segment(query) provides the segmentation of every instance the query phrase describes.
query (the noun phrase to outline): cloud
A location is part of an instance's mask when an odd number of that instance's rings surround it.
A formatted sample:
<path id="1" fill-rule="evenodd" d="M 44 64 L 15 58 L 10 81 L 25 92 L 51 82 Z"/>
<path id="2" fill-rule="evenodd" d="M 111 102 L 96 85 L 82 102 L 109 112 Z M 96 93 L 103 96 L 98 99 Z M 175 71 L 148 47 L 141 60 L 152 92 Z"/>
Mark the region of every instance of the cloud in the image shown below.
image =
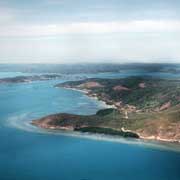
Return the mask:
<path id="1" fill-rule="evenodd" d="M 142 21 L 124 21 L 102 22 L 78 22 L 59 24 L 36 25 L 29 25 L 21 24 L 2 26 L 0 29 L 0 37 L 19 37 L 44 36 L 52 36 L 64 34 L 104 34 L 108 33 L 141 32 L 180 32 L 180 21 L 167 20 L 167 21 L 148 20 L 144 20 Z"/>
<path id="2" fill-rule="evenodd" d="M 15 16 L 11 9 L 9 8 L 2 8 L 1 6 L 0 11 L 0 26 L 3 26 L 9 24 L 13 22 L 15 18 Z"/>
<path id="3" fill-rule="evenodd" d="M 49 4 L 54 5 L 65 4 L 66 1 L 62 0 L 42 0 L 42 2 L 43 2 L 49 5 Z"/>

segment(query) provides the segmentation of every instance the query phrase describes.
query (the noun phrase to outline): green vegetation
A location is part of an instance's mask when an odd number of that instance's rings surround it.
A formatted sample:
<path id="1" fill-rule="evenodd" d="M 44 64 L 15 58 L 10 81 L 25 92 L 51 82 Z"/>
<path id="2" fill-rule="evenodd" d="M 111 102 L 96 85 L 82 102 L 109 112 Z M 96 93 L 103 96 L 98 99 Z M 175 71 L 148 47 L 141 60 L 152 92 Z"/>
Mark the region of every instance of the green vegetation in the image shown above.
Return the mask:
<path id="1" fill-rule="evenodd" d="M 99 116 L 103 116 L 113 113 L 117 113 L 118 111 L 116 109 L 110 108 L 108 109 L 104 109 L 97 111 L 96 115 Z"/>
<path id="2" fill-rule="evenodd" d="M 157 108 L 159 108 L 164 104 L 168 102 L 170 102 L 172 106 L 176 105 L 180 103 L 180 82 L 179 80 L 175 80 L 157 79 L 149 77 L 128 77 L 130 78 L 118 79 L 96 79 L 96 78 L 70 82 L 66 82 L 62 84 L 57 85 L 57 86 L 62 87 L 70 87 L 80 89 L 84 89 L 89 90 L 89 95 L 94 94 L 100 99 L 105 101 L 109 104 L 111 104 L 122 101 L 121 102 L 123 106 L 127 105 L 132 105 L 136 107 L 136 109 L 147 110 L 153 110 Z M 90 88 L 82 87 L 78 86 L 89 82 L 96 82 L 103 86 L 101 87 L 96 87 Z M 118 86 L 125 88 L 129 89 L 127 90 L 122 90 L 124 89 L 117 90 L 113 89 Z"/>
<path id="3" fill-rule="evenodd" d="M 56 129 L 63 127 L 72 128 L 77 131 L 86 132 L 101 133 L 106 134 L 117 135 L 125 137 L 132 137 L 130 136 L 136 137 L 138 133 L 148 136 L 157 136 L 160 132 L 163 137 L 167 135 L 173 135 L 173 137 L 180 138 L 180 133 L 179 129 L 180 125 L 180 107 L 179 105 L 164 111 L 160 112 L 148 112 L 134 113 L 136 112 L 129 113 L 129 119 L 124 118 L 124 114 L 116 109 L 106 109 L 98 111 L 95 115 L 81 116 L 83 115 L 61 114 L 62 113 L 48 116 L 32 122 L 34 125 L 47 128 L 53 127 Z M 122 128 L 129 130 L 133 133 L 125 132 L 127 133 L 122 132 Z"/>
<path id="4" fill-rule="evenodd" d="M 111 108 L 107 109 L 99 110 L 96 114 L 84 116 L 85 115 L 63 114 L 59 114 L 53 115 L 34 121 L 33 124 L 42 127 L 47 128 L 60 129 L 62 128 L 85 132 L 101 133 L 106 134 L 117 135 L 125 137 L 143 137 L 175 141 L 180 141 L 180 80 L 165 80 L 146 77 L 129 77 L 131 78 L 117 79 L 90 79 L 79 81 L 68 82 L 57 85 L 59 87 L 76 88 L 76 89 L 87 90 L 89 96 L 96 96 L 100 99 L 106 101 L 107 103 L 116 105 L 116 109 Z"/>
<path id="5" fill-rule="evenodd" d="M 129 132 L 119 131 L 109 128 L 93 127 L 84 127 L 82 128 L 75 128 L 75 131 L 86 132 L 93 133 L 104 134 L 113 135 L 125 137 L 134 138 L 138 138 L 140 137 L 136 134 L 132 132 Z"/>

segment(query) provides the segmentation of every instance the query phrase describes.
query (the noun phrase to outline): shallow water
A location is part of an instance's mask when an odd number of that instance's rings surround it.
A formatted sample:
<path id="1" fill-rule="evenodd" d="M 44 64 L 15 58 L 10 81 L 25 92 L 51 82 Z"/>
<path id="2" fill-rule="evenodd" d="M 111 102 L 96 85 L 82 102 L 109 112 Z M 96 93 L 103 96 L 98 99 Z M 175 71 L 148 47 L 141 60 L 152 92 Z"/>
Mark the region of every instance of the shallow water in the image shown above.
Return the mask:
<path id="1" fill-rule="evenodd" d="M 66 112 L 80 114 L 92 114 L 104 106 L 80 93 L 76 91 L 62 89 L 52 87 L 62 81 L 54 80 L 52 81 L 47 81 L 22 84 L 8 84 L 0 85 L 0 174 L 0 180 L 48 180 L 52 179 L 63 180 L 117 180 L 121 179 L 126 180 L 132 180 L 136 179 L 141 180 L 180 180 L 180 156 L 178 145 L 173 151 L 169 151 L 176 146 L 170 145 L 168 146 L 164 144 L 147 144 L 140 141 L 136 141 L 121 139 L 116 139 L 104 136 L 88 136 L 85 138 L 78 136 L 82 134 L 64 134 L 53 132 L 48 132 L 31 126 L 29 122 L 33 119 L 50 114 L 60 112 Z M 101 73 L 101 77 L 106 76 Z"/>

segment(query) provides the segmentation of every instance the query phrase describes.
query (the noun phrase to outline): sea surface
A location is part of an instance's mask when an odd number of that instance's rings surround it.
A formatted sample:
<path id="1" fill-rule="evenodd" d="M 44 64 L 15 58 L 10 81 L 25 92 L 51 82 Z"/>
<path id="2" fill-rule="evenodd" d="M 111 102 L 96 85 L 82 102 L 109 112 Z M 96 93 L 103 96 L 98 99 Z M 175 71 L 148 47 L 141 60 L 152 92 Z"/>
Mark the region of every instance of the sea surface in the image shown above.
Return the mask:
<path id="1" fill-rule="evenodd" d="M 162 143 L 150 143 L 125 139 L 102 136 L 75 134 L 60 132 L 47 131 L 31 126 L 31 120 L 50 114 L 60 112 L 64 112 L 80 114 L 93 114 L 98 110 L 106 106 L 104 104 L 89 98 L 80 92 L 61 88 L 55 88 L 54 85 L 64 81 L 74 79 L 74 77 L 69 76 L 60 80 L 40 81 L 30 83 L 8 84 L 0 84 L 0 180 L 180 180 L 180 146 L 174 144 Z M 136 72 L 122 73 L 82 74 L 78 76 L 87 77 L 94 77 L 107 78 L 124 77 L 134 75 L 140 75 Z M 30 75 L 30 73 L 0 72 L 0 78 L 22 75 Z M 180 76 L 160 73 L 156 75 L 163 78 L 178 78 Z"/>

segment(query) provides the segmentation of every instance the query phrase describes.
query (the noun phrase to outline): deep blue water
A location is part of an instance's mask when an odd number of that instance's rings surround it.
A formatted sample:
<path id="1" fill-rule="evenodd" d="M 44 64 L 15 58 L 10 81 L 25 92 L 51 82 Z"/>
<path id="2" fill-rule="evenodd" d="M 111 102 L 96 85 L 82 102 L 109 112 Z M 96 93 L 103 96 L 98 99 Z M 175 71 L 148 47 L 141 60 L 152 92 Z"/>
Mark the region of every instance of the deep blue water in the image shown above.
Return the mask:
<path id="1" fill-rule="evenodd" d="M 66 112 L 82 114 L 91 114 L 102 108 L 103 105 L 87 97 L 81 93 L 76 91 L 54 88 L 53 85 L 57 84 L 60 80 L 53 81 L 35 82 L 27 84 L 8 84 L 0 85 L 0 170 L 0 180 L 89 180 L 180 180 L 180 152 L 176 151 L 164 150 L 160 148 L 148 147 L 144 144 L 141 145 L 129 143 L 123 143 L 107 141 L 101 141 L 93 139 L 69 136 L 65 136 L 61 134 L 53 133 L 46 133 L 46 131 L 30 126 L 29 121 L 36 118 L 53 113 L 62 112 Z M 97 75 L 91 75 L 91 77 L 113 77 L 113 74 L 99 74 Z M 9 76 L 8 73 L 2 76 Z"/>

